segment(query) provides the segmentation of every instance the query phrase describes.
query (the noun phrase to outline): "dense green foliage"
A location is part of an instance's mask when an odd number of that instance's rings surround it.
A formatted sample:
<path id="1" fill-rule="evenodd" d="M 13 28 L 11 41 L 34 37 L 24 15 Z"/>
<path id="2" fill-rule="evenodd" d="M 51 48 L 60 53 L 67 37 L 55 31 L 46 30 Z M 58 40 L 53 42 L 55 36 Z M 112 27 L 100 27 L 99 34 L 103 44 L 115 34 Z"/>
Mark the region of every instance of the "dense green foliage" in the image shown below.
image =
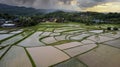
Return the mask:
<path id="1" fill-rule="evenodd" d="M 64 18 L 68 21 L 79 22 L 84 22 L 82 23 L 91 22 L 93 20 L 101 20 L 105 22 L 103 23 L 120 23 L 119 19 L 120 21 L 120 13 L 104 13 L 90 12 L 67 12 L 57 11 L 59 12 L 50 13 L 45 15 L 45 17 L 50 17 L 48 18 L 53 17 L 60 17 Z"/>
<path id="2" fill-rule="evenodd" d="M 66 22 L 74 22 L 83 23 L 87 25 L 100 24 L 106 23 L 107 24 L 120 24 L 120 13 L 105 13 L 89 12 L 69 12 L 59 11 L 55 11 L 57 12 L 45 13 L 47 14 L 43 13 L 42 14 L 40 13 L 32 15 L 23 15 L 25 16 L 21 15 L 12 15 L 5 13 L 0 13 L 0 18 L 3 18 L 7 20 L 13 20 L 17 18 L 19 20 L 13 22 L 16 23 L 18 27 L 19 26 L 25 26 L 23 27 L 27 26 L 31 26 L 36 25 L 41 22 L 57 22 L 61 23 Z"/>

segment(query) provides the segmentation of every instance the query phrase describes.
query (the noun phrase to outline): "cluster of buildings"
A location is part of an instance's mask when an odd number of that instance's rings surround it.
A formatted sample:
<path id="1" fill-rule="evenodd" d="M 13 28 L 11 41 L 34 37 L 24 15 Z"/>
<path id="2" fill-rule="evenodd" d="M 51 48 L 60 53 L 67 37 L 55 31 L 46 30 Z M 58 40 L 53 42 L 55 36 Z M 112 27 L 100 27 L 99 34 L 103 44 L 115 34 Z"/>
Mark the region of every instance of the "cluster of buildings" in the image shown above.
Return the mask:
<path id="1" fill-rule="evenodd" d="M 42 22 L 62 22 L 60 23 L 65 22 L 65 18 L 46 18 L 48 19 L 45 18 L 40 21 Z"/>
<path id="2" fill-rule="evenodd" d="M 14 27 L 16 27 L 16 23 L 15 25 L 14 20 L 12 20 L 0 19 L 0 27 L 11 27 L 9 28 Z"/>

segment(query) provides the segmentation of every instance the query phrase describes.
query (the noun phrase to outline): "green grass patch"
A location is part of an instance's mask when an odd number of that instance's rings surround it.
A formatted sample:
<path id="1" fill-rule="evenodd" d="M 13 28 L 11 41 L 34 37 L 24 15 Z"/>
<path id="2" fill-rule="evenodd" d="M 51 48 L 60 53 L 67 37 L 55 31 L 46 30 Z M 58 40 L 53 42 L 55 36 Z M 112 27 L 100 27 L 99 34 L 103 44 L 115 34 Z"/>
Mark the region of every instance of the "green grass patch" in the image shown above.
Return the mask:
<path id="1" fill-rule="evenodd" d="M 47 29 L 43 31 L 45 32 L 53 32 L 54 30 L 54 28 L 47 28 Z"/>
<path id="2" fill-rule="evenodd" d="M 47 28 L 45 27 L 41 27 L 36 30 L 38 31 L 43 31 Z"/>

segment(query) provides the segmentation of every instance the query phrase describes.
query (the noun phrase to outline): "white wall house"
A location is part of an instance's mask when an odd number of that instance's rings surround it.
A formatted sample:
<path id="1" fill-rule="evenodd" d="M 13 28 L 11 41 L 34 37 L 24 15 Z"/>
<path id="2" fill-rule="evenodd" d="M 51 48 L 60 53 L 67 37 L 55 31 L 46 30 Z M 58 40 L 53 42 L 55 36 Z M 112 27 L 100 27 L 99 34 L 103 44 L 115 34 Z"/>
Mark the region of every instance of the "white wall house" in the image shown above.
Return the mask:
<path id="1" fill-rule="evenodd" d="M 10 23 L 6 23 L 0 26 L 4 27 L 15 27 L 15 24 Z"/>

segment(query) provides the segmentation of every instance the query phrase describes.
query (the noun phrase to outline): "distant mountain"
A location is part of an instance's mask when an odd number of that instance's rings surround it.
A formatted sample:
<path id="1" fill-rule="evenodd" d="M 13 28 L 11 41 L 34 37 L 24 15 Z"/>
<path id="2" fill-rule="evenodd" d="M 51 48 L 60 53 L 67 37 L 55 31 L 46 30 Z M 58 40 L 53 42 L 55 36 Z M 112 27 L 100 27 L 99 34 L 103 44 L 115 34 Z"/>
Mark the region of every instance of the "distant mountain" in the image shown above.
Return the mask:
<path id="1" fill-rule="evenodd" d="M 43 13 L 41 14 L 46 13 L 58 11 L 71 12 L 76 12 L 74 11 L 68 10 L 64 10 L 50 9 L 41 9 L 29 8 L 25 7 L 13 6 L 0 3 L 0 13 L 6 13 L 14 15 L 30 15 L 39 14 Z"/>
<path id="2" fill-rule="evenodd" d="M 53 12 L 57 10 L 49 9 L 37 9 L 24 7 L 13 6 L 9 5 L 3 4 L 0 3 L 0 13 L 6 13 L 16 15 L 28 15 L 39 14 L 44 13 Z"/>

